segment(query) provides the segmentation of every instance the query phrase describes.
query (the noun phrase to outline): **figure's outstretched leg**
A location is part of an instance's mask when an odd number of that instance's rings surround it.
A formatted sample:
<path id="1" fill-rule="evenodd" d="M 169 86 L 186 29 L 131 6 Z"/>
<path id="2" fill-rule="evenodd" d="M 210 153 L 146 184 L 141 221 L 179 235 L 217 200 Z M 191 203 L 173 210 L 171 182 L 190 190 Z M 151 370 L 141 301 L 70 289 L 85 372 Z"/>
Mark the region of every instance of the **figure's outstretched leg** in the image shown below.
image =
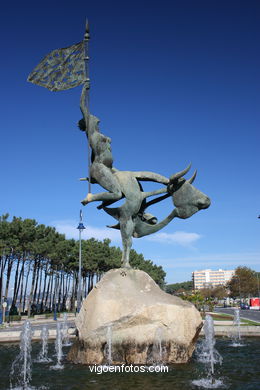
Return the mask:
<path id="1" fill-rule="evenodd" d="M 133 172 L 134 175 L 138 180 L 143 181 L 151 181 L 160 183 L 164 184 L 168 184 L 170 179 L 164 176 L 153 172 L 145 171 L 136 171 L 138 172 Z"/>
<path id="2" fill-rule="evenodd" d="M 122 193 L 119 189 L 119 191 L 111 192 L 104 192 L 95 194 L 89 193 L 87 194 L 86 198 L 81 201 L 82 204 L 85 205 L 91 202 L 96 201 L 100 201 L 104 202 L 108 201 L 109 204 L 115 203 L 114 202 L 121 199 L 122 197 Z M 112 200 L 112 202 L 110 203 L 110 200 Z"/>
<path id="3" fill-rule="evenodd" d="M 91 175 L 96 181 L 99 184 L 109 192 L 103 192 L 95 194 L 89 193 L 88 194 L 85 199 L 83 199 L 81 203 L 85 205 L 93 201 L 116 201 L 122 198 L 122 194 L 120 186 L 118 181 L 115 176 L 112 172 L 111 169 L 100 163 L 93 163 L 91 167 L 91 172 L 90 170 Z"/>

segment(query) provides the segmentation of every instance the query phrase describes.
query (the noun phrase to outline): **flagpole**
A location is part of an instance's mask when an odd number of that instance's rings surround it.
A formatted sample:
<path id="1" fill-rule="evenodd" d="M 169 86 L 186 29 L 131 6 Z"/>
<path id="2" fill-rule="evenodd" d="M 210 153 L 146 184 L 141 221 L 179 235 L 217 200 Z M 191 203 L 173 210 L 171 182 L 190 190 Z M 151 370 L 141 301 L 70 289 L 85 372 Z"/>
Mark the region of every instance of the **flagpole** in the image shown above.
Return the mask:
<path id="1" fill-rule="evenodd" d="M 89 24 L 87 19 L 86 22 L 86 27 L 84 37 L 84 52 L 85 72 L 85 82 L 87 90 L 86 91 L 85 100 L 85 104 L 87 113 L 86 124 L 86 135 L 88 134 L 89 126 L 89 114 L 90 116 L 89 107 L 89 91 L 90 87 L 89 68 L 89 54 L 88 56 L 89 51 L 88 49 L 90 37 L 89 30 Z M 91 153 L 89 141 L 88 139 L 88 179 L 89 177 L 88 184 L 88 191 L 90 194 L 91 190 L 90 173 L 91 157 Z"/>

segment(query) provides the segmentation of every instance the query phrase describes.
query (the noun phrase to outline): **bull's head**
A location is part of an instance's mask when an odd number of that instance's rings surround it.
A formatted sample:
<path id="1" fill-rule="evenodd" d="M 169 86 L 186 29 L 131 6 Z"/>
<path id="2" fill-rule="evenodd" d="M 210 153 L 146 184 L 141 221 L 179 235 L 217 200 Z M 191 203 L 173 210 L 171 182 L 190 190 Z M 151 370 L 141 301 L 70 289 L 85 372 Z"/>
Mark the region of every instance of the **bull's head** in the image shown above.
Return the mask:
<path id="1" fill-rule="evenodd" d="M 186 169 L 171 176 L 170 181 L 168 187 L 168 191 L 172 193 L 173 202 L 176 208 L 176 216 L 179 218 L 185 219 L 190 217 L 198 211 L 202 209 L 207 209 L 210 205 L 210 198 L 200 191 L 195 188 L 192 184 L 196 177 L 197 171 L 195 171 L 192 177 L 188 181 L 182 177 L 190 170 L 191 163 Z"/>
<path id="2" fill-rule="evenodd" d="M 168 189 L 168 193 L 172 195 L 173 202 L 175 206 L 174 210 L 165 218 L 161 221 L 157 223 L 156 218 L 149 218 L 149 221 L 145 216 L 148 214 L 144 214 L 142 218 L 138 215 L 135 219 L 135 229 L 133 235 L 136 238 L 145 236 L 157 232 L 170 223 L 175 217 L 185 219 L 190 217 L 198 211 L 202 209 L 207 209 L 210 205 L 210 198 L 195 188 L 192 184 L 196 176 L 196 170 L 192 177 L 188 180 L 184 179 L 183 176 L 190 170 L 191 164 L 186 169 L 171 176 L 169 180 Z"/>

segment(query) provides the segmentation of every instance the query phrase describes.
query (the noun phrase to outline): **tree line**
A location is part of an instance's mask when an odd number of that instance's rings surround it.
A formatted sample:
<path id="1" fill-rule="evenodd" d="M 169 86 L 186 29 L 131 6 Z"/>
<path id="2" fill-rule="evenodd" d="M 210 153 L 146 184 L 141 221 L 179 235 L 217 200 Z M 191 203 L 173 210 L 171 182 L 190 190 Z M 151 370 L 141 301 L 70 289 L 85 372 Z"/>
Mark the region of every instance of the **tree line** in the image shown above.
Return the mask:
<path id="1" fill-rule="evenodd" d="M 10 297 L 11 283 L 13 288 L 10 314 L 25 313 L 28 307 L 27 314 L 48 312 L 52 311 L 56 304 L 58 311 L 65 311 L 69 301 L 69 310 L 75 310 L 76 299 L 78 287 L 79 241 L 72 239 L 66 239 L 64 234 L 57 232 L 55 228 L 38 223 L 35 219 L 24 219 L 14 216 L 10 222 L 8 213 L 0 216 L 0 304 L 4 298 Z M 98 282 L 104 273 L 113 268 L 121 268 L 121 249 L 110 245 L 110 239 L 101 240 L 91 239 L 81 241 L 82 249 L 82 284 L 83 296 L 86 297 L 96 282 Z M 140 269 L 148 273 L 159 286 L 164 287 L 165 273 L 161 266 L 156 265 L 150 260 L 145 260 L 142 254 L 138 254 L 135 250 L 131 250 L 130 257 L 131 267 Z"/>
<path id="2" fill-rule="evenodd" d="M 187 291 L 192 291 L 193 287 L 193 282 L 191 281 L 184 281 L 186 282 L 182 282 L 171 284 L 167 284 L 165 290 L 167 293 L 172 294 L 180 294 Z"/>
<path id="3" fill-rule="evenodd" d="M 231 296 L 234 297 L 246 298 L 249 297 L 259 296 L 260 290 L 260 277 L 259 273 L 255 271 L 248 267 L 242 266 L 237 267 L 233 276 L 226 286 L 229 291 Z"/>

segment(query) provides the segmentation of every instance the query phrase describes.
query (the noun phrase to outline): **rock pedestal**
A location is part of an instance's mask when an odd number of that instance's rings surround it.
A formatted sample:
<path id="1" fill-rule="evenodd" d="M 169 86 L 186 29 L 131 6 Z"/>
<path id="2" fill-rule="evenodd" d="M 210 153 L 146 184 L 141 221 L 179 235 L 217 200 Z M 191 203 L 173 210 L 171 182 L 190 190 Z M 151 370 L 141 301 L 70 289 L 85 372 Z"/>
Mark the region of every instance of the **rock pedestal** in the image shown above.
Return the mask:
<path id="1" fill-rule="evenodd" d="M 74 363 L 89 364 L 105 364 L 109 362 L 115 364 L 139 364 L 168 363 L 184 363 L 189 360 L 194 350 L 196 341 L 202 326 L 202 320 L 200 314 L 192 304 L 179 298 L 163 292 L 148 274 L 139 270 L 121 268 L 112 270 L 106 273 L 101 280 L 93 289 L 84 301 L 80 312 L 76 319 L 76 325 L 78 332 L 78 337 L 71 349 L 67 358 Z"/>

